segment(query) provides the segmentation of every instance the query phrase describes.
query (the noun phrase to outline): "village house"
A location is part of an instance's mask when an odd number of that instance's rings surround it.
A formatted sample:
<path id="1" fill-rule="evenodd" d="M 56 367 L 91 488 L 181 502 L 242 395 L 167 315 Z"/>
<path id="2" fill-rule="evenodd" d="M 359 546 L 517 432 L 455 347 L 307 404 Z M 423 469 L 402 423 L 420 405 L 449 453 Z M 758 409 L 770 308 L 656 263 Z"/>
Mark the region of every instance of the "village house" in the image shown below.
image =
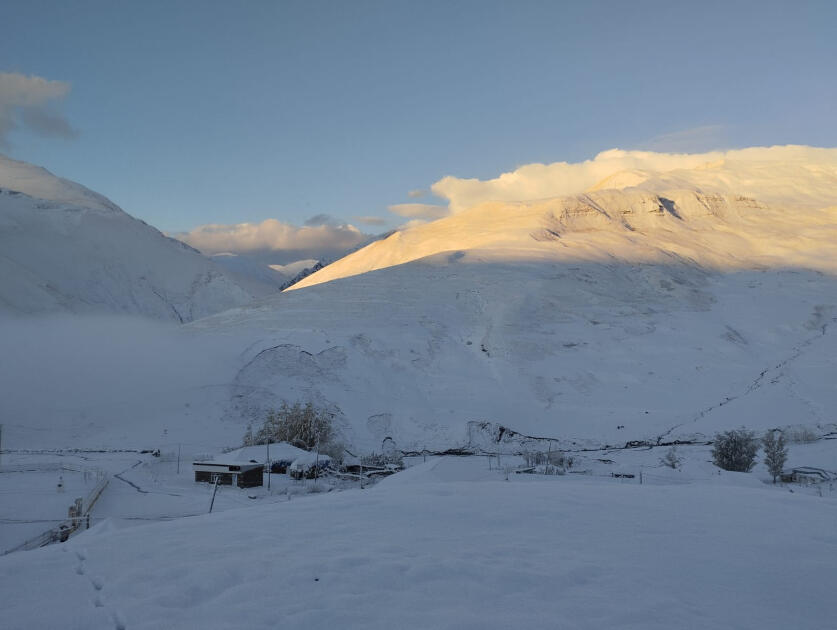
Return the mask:
<path id="1" fill-rule="evenodd" d="M 244 488 L 263 485 L 263 473 L 269 469 L 272 473 L 285 473 L 292 463 L 300 459 L 313 458 L 314 454 L 283 442 L 275 444 L 244 447 L 227 453 L 217 455 L 211 458 L 193 462 L 193 467 L 196 482 L 215 483 L 216 476 L 220 485 L 232 485 Z"/>

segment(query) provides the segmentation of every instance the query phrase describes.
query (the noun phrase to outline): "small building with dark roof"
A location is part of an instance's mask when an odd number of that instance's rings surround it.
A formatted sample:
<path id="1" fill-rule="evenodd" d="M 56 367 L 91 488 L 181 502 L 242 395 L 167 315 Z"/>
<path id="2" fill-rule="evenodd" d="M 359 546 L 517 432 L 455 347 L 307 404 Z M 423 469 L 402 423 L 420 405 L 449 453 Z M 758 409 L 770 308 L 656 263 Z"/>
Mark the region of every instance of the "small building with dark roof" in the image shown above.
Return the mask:
<path id="1" fill-rule="evenodd" d="M 218 483 L 220 485 L 231 485 L 243 488 L 262 486 L 263 482 L 264 465 L 260 463 L 229 461 L 224 461 L 220 459 L 213 459 L 208 461 L 194 462 L 193 467 L 196 482 Z"/>

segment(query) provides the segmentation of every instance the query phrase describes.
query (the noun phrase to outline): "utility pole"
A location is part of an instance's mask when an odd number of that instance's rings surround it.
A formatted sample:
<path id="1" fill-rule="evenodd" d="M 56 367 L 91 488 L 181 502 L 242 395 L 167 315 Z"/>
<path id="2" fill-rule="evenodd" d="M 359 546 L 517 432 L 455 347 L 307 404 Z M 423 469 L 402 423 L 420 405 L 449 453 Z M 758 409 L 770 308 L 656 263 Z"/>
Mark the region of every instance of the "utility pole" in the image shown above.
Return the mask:
<path id="1" fill-rule="evenodd" d="M 266 461 L 268 481 L 268 489 L 270 492 L 271 484 L 271 464 L 270 460 L 269 451 L 270 440 L 268 437 L 266 445 Z"/>
<path id="2" fill-rule="evenodd" d="M 2 434 L 3 424 L 0 424 L 0 462 L 2 462 Z"/>
<path id="3" fill-rule="evenodd" d="M 179 476 L 180 472 L 180 468 L 181 450 L 181 445 L 182 444 L 178 443 L 178 447 L 177 466 L 177 473 Z"/>
<path id="4" fill-rule="evenodd" d="M 211 513 L 214 505 L 215 496 L 216 496 L 219 478 L 219 475 L 216 474 L 215 476 L 213 492 L 211 501 L 209 509 L 209 513 Z"/>

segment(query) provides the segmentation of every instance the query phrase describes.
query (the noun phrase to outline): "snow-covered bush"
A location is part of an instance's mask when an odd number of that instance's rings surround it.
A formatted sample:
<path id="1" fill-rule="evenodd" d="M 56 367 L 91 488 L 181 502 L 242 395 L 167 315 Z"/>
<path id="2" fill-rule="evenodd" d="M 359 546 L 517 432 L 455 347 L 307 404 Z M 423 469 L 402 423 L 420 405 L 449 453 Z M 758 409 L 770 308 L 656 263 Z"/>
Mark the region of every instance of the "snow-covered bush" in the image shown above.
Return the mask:
<path id="1" fill-rule="evenodd" d="M 712 454 L 714 464 L 725 470 L 740 472 L 748 472 L 755 466 L 755 456 L 760 446 L 754 432 L 743 429 L 732 430 L 717 434 L 714 441 Z"/>

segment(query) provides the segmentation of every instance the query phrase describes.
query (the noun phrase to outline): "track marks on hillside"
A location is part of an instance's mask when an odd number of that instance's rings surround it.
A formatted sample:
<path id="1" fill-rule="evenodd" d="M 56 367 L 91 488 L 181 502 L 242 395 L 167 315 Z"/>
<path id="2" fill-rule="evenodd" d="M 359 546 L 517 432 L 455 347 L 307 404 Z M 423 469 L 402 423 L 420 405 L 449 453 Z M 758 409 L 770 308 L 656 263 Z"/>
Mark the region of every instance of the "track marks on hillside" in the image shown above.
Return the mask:
<path id="1" fill-rule="evenodd" d="M 657 437 L 657 443 L 661 442 L 675 430 L 690 424 L 695 424 L 710 414 L 730 404 L 756 392 L 767 384 L 776 384 L 788 376 L 784 369 L 809 351 L 815 343 L 827 335 L 829 324 L 836 322 L 837 318 L 832 318 L 831 321 L 817 326 L 819 332 L 796 345 L 788 356 L 771 366 L 764 368 L 755 379 L 748 384 L 740 393 L 727 396 L 722 400 L 699 411 L 688 421 L 675 425 Z M 792 389 L 793 382 L 792 378 L 789 387 L 791 395 L 807 403 L 816 417 L 820 417 L 820 413 Z"/>

